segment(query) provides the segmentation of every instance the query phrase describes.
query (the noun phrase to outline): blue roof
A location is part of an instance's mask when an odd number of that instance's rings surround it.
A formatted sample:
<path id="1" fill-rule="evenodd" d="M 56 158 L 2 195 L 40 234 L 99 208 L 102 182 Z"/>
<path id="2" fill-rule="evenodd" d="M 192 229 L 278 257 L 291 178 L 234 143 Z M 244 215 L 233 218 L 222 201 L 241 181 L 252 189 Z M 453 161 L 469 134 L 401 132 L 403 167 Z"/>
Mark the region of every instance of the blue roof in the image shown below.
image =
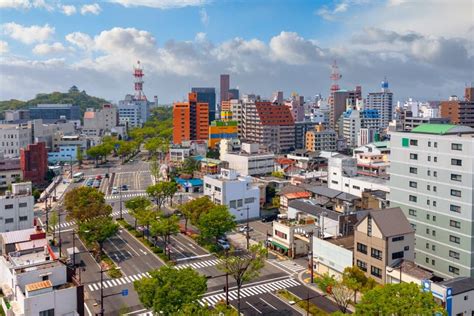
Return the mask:
<path id="1" fill-rule="evenodd" d="M 192 187 L 203 186 L 203 180 L 201 179 L 196 178 L 190 179 L 175 178 L 175 181 L 180 185 L 186 187 Z"/>

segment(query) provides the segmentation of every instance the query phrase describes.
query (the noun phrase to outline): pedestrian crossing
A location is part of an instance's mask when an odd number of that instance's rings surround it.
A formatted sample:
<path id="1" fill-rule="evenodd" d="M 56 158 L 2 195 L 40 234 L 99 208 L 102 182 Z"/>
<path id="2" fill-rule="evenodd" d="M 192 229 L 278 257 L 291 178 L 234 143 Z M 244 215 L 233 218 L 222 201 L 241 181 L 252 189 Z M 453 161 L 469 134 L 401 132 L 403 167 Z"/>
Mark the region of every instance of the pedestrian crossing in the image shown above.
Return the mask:
<path id="1" fill-rule="evenodd" d="M 145 192 L 136 192 L 132 193 L 123 193 L 121 194 L 121 198 L 124 199 L 136 197 L 141 196 L 147 196 L 147 193 Z M 105 199 L 108 200 L 116 199 L 120 199 L 120 194 L 116 194 L 112 195 L 109 195 L 105 196 Z"/>
<path id="2" fill-rule="evenodd" d="M 275 259 L 269 259 L 268 261 L 273 264 L 289 272 L 296 273 L 306 270 L 306 267 L 300 265 L 291 260 L 289 260 L 279 261 Z"/>
<path id="3" fill-rule="evenodd" d="M 59 228 L 64 229 L 68 228 L 75 225 L 75 221 L 70 221 L 68 222 L 64 222 L 55 226 L 55 230 L 58 230 Z M 112 218 L 120 215 L 120 211 L 115 211 L 111 213 Z M 122 214 L 127 214 L 128 212 L 128 210 L 127 209 L 123 209 L 122 212 Z"/>
<path id="4" fill-rule="evenodd" d="M 243 298 L 260 294 L 272 292 L 301 285 L 299 282 L 292 278 L 278 281 L 251 286 L 242 288 L 240 291 L 240 297 Z M 219 301 L 225 301 L 226 295 L 225 291 L 222 293 L 204 297 L 198 302 L 203 306 L 207 305 L 212 306 L 216 305 Z M 229 297 L 229 301 L 236 300 L 237 298 L 237 289 L 228 292 Z"/>
<path id="5" fill-rule="evenodd" d="M 219 265 L 218 264 L 223 261 L 220 259 L 217 259 L 213 260 L 201 261 L 197 262 L 189 263 L 177 265 L 174 267 L 177 269 L 191 268 L 196 269 L 213 266 Z"/>
<path id="6" fill-rule="evenodd" d="M 113 279 L 104 280 L 102 283 L 104 289 L 117 286 L 129 284 L 142 279 L 143 278 L 148 277 L 149 279 L 150 275 L 147 271 L 146 273 L 142 273 L 124 277 Z M 95 282 L 97 283 L 92 283 L 87 285 L 88 289 L 92 292 L 95 291 L 100 290 L 101 286 L 101 282 Z"/>

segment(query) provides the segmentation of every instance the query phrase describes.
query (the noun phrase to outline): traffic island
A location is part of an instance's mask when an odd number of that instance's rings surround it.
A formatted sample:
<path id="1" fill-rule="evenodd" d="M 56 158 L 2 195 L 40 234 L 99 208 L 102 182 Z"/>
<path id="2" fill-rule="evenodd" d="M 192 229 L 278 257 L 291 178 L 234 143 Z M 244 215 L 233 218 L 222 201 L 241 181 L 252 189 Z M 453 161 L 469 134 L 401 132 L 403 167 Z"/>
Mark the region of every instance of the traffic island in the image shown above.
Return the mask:
<path id="1" fill-rule="evenodd" d="M 285 301 L 290 305 L 295 305 L 306 312 L 306 314 L 312 315 L 315 316 L 325 316 L 330 315 L 309 301 L 310 297 L 303 299 L 293 294 L 286 290 L 280 290 L 278 291 L 277 292 L 277 296 Z"/>

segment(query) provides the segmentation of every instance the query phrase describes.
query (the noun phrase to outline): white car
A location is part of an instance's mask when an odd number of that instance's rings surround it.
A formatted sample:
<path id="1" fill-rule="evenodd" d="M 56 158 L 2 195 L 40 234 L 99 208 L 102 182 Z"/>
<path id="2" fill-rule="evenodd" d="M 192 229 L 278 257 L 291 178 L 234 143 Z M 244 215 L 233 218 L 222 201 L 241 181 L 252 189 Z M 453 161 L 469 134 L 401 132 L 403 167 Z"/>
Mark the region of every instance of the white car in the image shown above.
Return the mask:
<path id="1" fill-rule="evenodd" d="M 222 249 L 226 250 L 230 249 L 230 246 L 228 242 L 224 240 L 220 239 L 220 241 L 219 239 L 217 243 Z"/>
<path id="2" fill-rule="evenodd" d="M 113 187 L 112 190 L 112 192 L 110 193 L 114 194 L 118 194 L 119 192 L 117 187 Z"/>
<path id="3" fill-rule="evenodd" d="M 245 226 L 247 225 L 244 225 L 239 227 L 239 232 L 247 232 L 248 229 L 249 232 L 253 230 L 253 228 L 251 227 Z"/>

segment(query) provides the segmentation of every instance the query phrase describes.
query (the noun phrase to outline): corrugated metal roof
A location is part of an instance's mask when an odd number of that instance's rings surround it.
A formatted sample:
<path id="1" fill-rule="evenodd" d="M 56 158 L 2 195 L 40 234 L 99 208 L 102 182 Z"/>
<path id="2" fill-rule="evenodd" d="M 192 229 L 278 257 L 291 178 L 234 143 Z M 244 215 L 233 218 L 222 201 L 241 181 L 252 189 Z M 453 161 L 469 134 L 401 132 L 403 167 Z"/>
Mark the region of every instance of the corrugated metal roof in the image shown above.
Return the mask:
<path id="1" fill-rule="evenodd" d="M 53 286 L 51 281 L 49 280 L 45 280 L 47 281 L 42 281 L 34 283 L 28 284 L 25 287 L 26 291 L 30 292 L 48 288 L 50 288 Z"/>
<path id="2" fill-rule="evenodd" d="M 442 135 L 450 133 L 467 132 L 473 132 L 474 130 L 471 128 L 467 126 L 462 126 L 450 124 L 423 124 L 416 127 L 411 130 L 412 133 L 416 133 L 435 134 Z"/>
<path id="3" fill-rule="evenodd" d="M 28 229 L 20 230 L 15 231 L 2 233 L 0 234 L 1 238 L 5 244 L 10 244 L 20 242 L 28 241 L 30 240 L 30 236 L 36 232 L 36 228 L 32 228 Z"/>

